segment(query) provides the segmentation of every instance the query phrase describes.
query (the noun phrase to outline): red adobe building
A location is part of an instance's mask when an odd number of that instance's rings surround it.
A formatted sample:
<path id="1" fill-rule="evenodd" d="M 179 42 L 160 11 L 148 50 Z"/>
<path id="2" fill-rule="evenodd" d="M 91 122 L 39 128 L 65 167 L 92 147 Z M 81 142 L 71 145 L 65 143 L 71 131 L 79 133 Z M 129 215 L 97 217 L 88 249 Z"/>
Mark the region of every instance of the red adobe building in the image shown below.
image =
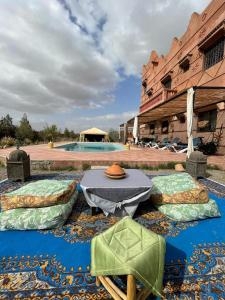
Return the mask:
<path id="1" fill-rule="evenodd" d="M 173 39 L 169 53 L 165 56 L 159 56 L 156 51 L 152 51 L 147 64 L 143 65 L 142 74 L 142 81 L 141 100 L 138 117 L 139 131 L 139 138 L 149 138 L 154 137 L 161 141 L 165 136 L 171 140 L 177 137 L 185 144 L 187 140 L 186 108 L 187 94 L 187 90 L 192 87 L 195 93 L 194 100 L 193 137 L 203 137 L 204 142 L 216 141 L 219 145 L 218 152 L 225 154 L 225 41 L 225 0 L 213 0 L 201 14 L 193 13 L 186 31 L 182 37 Z M 121 136 L 127 139 L 132 138 L 132 129 L 134 120 L 130 119 L 127 123 L 120 126 Z"/>

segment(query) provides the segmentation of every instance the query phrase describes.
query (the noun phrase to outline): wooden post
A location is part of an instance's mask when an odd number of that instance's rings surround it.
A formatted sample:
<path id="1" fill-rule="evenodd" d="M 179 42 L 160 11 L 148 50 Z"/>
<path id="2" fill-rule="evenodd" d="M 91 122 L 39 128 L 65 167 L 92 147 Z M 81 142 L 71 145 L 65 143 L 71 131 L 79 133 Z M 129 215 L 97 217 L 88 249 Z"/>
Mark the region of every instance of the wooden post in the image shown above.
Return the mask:
<path id="1" fill-rule="evenodd" d="M 136 300 L 136 284 L 135 277 L 132 275 L 128 275 L 127 278 L 127 300 Z"/>
<path id="2" fill-rule="evenodd" d="M 96 286 L 99 287 L 100 285 L 100 281 L 97 275 L 96 280 Z"/>

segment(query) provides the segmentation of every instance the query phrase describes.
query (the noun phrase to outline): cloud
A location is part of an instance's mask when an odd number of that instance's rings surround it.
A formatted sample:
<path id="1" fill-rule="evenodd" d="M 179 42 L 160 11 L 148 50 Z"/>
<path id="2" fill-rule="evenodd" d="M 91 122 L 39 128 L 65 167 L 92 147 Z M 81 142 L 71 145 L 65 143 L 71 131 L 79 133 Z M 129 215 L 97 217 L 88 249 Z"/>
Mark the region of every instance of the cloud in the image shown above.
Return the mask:
<path id="1" fill-rule="evenodd" d="M 76 130 L 81 130 L 86 129 L 92 127 L 99 127 L 103 129 L 104 130 L 108 130 L 111 128 L 118 128 L 119 125 L 132 118 L 137 114 L 137 111 L 127 111 L 129 112 L 125 112 L 116 114 L 111 114 L 99 115 L 94 117 L 90 116 L 85 117 L 81 117 L 77 119 Z M 72 128 L 74 127 L 74 123 L 70 121 L 69 121 L 67 122 L 66 123 L 66 127 Z"/>
<path id="2" fill-rule="evenodd" d="M 0 48 L 1 60 L 0 87 L 1 105 L 10 109 L 35 113 L 46 113 L 69 110 L 73 107 L 85 108 L 90 107 L 98 107 L 105 103 L 113 101 L 112 91 L 119 79 L 119 77 L 111 61 L 101 54 L 96 48 L 92 37 L 83 33 L 77 25 L 71 22 L 65 9 L 60 2 L 54 0 L 24 1 L 20 0 L 16 2 L 3 0 L 0 4 Z"/>
<path id="3" fill-rule="evenodd" d="M 208 4 L 210 0 L 148 0 L 125 0 L 121 1 L 109 0 L 28 0 L 20 0 L 14 1 L 0 0 L 0 69 L 0 113 L 7 111 L 16 116 L 16 112 L 27 112 L 30 118 L 37 122 L 41 119 L 49 120 L 53 113 L 59 117 L 54 121 L 61 124 L 68 111 L 74 111 L 77 118 L 76 109 L 99 109 L 108 105 L 109 109 L 113 106 L 113 101 L 121 101 L 115 98 L 114 91 L 119 81 L 124 80 L 131 75 L 139 77 L 142 65 L 147 61 L 151 50 L 155 48 L 158 52 L 165 53 L 169 49 L 172 37 L 183 34 L 191 14 L 195 10 L 200 11 Z M 109 114 L 103 118 L 99 117 L 92 119 L 104 124 L 106 119 L 113 124 L 120 120 L 121 112 L 117 115 Z M 126 111 L 130 109 L 121 105 L 121 109 Z"/>
<path id="4" fill-rule="evenodd" d="M 196 10 L 201 11 L 209 2 L 209 0 L 193 1 L 195 0 L 148 0 L 126 0 L 120 1 L 108 0 L 106 1 L 98 0 L 98 5 L 105 14 L 107 20 L 101 33 L 101 46 L 106 56 L 118 66 L 124 69 L 125 75 L 139 75 L 143 64 L 147 62 L 151 50 L 155 49 L 160 53 L 164 54 L 168 52 L 173 37 L 182 35 L 186 29 L 188 23 L 192 12 Z"/>

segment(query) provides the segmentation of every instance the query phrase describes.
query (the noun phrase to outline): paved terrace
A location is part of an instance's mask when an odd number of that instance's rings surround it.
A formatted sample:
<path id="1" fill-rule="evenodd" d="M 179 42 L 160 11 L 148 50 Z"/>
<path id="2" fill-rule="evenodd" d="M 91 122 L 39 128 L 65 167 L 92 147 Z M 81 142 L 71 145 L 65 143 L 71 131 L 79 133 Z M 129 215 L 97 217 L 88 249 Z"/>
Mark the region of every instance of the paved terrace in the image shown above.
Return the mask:
<path id="1" fill-rule="evenodd" d="M 42 162 L 42 163 L 46 162 L 50 166 L 53 168 L 61 168 L 69 166 L 81 168 L 83 164 L 98 165 L 108 165 L 114 162 L 122 162 L 131 166 L 141 165 L 156 166 L 170 162 L 182 162 L 186 160 L 186 154 L 175 153 L 165 150 L 161 150 L 145 148 L 136 148 L 134 147 L 130 150 L 110 152 L 92 153 L 70 152 L 55 148 L 51 149 L 48 148 L 47 144 L 42 144 L 40 145 L 36 145 L 21 147 L 21 149 L 25 150 L 29 154 L 33 164 Z M 215 165 L 219 166 L 221 169 L 225 170 L 225 156 L 209 156 L 208 159 L 208 164 Z M 0 160 L 4 161 L 11 151 L 15 150 L 15 146 L 10 148 L 0 149 Z M 57 143 L 55 146 L 62 144 L 63 143 Z"/>

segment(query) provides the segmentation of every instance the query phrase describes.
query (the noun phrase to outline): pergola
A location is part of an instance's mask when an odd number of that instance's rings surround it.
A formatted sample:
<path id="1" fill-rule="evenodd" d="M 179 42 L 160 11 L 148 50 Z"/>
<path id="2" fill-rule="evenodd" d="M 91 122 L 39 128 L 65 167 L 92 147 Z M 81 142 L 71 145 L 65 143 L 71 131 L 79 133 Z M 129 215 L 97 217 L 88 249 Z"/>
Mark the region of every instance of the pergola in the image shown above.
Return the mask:
<path id="1" fill-rule="evenodd" d="M 143 112 L 138 115 L 139 125 L 144 124 L 148 122 L 154 121 L 170 116 L 174 116 L 183 113 L 187 112 L 187 95 L 188 89 L 180 92 L 168 99 L 147 109 Z M 194 92 L 193 97 L 193 109 L 194 111 L 200 108 L 210 106 L 210 105 L 225 101 L 225 87 L 203 87 L 205 86 L 197 87 L 193 87 Z"/>
<path id="2" fill-rule="evenodd" d="M 195 86 L 184 90 L 165 100 L 163 100 L 159 103 L 155 103 L 137 116 L 138 118 L 138 126 L 168 117 L 178 115 L 183 113 L 187 113 L 187 124 L 188 146 L 188 156 L 193 151 L 192 130 L 193 116 L 193 112 L 201 108 L 209 107 L 214 104 L 220 103 L 225 101 L 225 86 L 216 87 L 202 86 Z M 134 123 L 134 117 L 127 122 L 131 127 Z"/>

